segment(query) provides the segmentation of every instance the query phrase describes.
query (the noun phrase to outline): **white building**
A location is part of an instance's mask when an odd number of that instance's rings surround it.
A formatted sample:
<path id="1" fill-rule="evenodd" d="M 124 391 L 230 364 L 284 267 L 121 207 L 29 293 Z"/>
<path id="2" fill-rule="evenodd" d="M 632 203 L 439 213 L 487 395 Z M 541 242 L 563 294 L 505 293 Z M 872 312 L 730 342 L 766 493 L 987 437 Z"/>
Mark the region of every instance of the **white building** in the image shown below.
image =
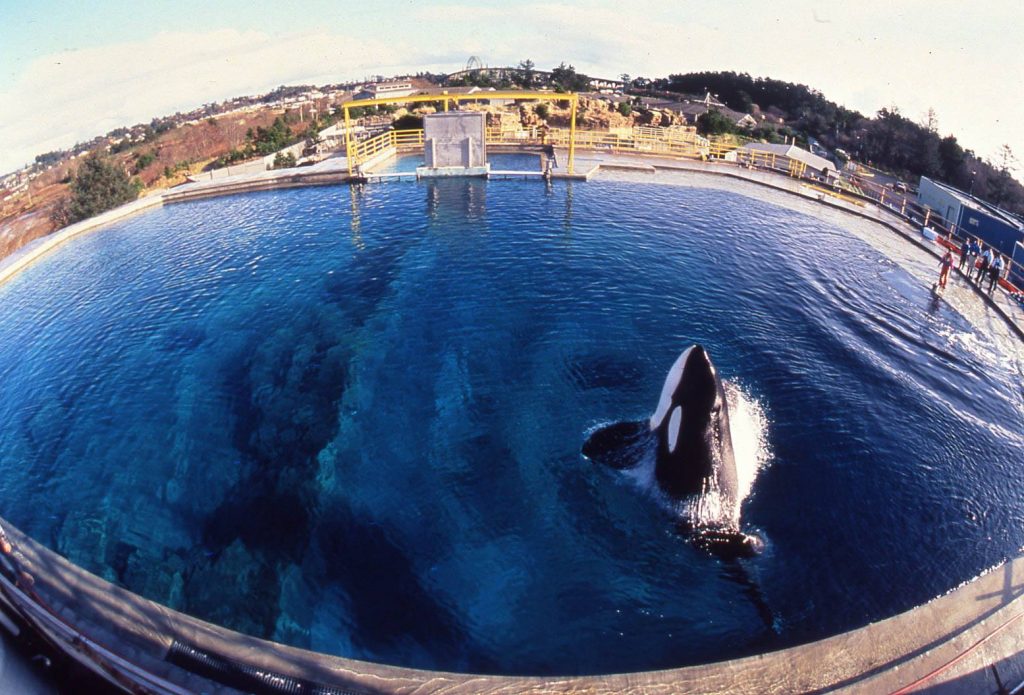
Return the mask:
<path id="1" fill-rule="evenodd" d="M 792 167 L 791 162 L 795 162 L 806 166 L 807 173 L 829 178 L 839 176 L 835 164 L 831 161 L 791 144 L 751 143 L 745 145 L 736 151 L 737 161 L 754 161 L 761 164 L 768 158 L 774 156 L 776 168 Z"/>
<path id="2" fill-rule="evenodd" d="M 355 94 L 354 99 L 359 100 L 385 98 L 394 98 L 412 95 L 418 91 L 411 82 L 405 81 L 388 81 L 369 84 Z"/>

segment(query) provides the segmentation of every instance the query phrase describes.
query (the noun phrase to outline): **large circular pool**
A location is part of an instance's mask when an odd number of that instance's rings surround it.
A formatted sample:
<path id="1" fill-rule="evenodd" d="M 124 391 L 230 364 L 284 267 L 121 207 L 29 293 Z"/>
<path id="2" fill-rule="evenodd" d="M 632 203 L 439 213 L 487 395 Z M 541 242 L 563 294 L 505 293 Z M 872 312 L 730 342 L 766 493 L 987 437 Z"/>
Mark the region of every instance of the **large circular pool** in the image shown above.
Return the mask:
<path id="1" fill-rule="evenodd" d="M 983 306 L 958 307 L 930 294 L 936 259 L 867 222 L 722 190 L 607 180 L 585 183 L 447 181 L 277 191 L 179 204 L 130 218 L 69 243 L 0 287 L 0 514 L 80 565 L 151 599 L 246 633 L 333 654 L 417 667 L 514 674 L 582 674 L 662 668 L 722 659 L 818 638 L 884 618 L 941 594 L 1014 553 L 1024 542 L 1024 400 L 1020 346 L 995 335 Z M 742 528 L 766 541 L 763 554 L 730 561 L 700 551 L 679 534 L 671 512 L 643 477 L 594 465 L 579 453 L 588 432 L 601 423 L 648 418 L 675 357 L 693 342 L 704 344 L 733 395 L 733 428 L 743 489 Z"/>

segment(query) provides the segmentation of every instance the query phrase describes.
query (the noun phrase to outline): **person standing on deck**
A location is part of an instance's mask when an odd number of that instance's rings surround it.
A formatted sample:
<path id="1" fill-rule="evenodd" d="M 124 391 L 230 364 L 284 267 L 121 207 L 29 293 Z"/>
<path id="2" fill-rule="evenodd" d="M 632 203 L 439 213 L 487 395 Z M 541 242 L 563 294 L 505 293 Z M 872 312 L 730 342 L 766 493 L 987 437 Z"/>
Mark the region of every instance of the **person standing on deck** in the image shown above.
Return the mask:
<path id="1" fill-rule="evenodd" d="M 962 272 L 967 261 L 970 251 L 970 244 L 969 239 L 965 237 L 959 249 L 960 259 L 958 269 Z"/>
<path id="2" fill-rule="evenodd" d="M 991 248 L 985 248 L 982 254 L 975 278 L 975 281 L 980 285 L 991 263 L 992 263 L 993 255 Z"/>
<path id="3" fill-rule="evenodd" d="M 1000 254 L 995 254 L 995 258 L 990 265 L 988 270 L 989 274 L 989 281 L 988 294 L 991 295 L 1000 277 L 1004 263 L 1003 258 Z"/>
<path id="4" fill-rule="evenodd" d="M 939 264 L 941 269 L 938 284 L 942 289 L 946 289 L 946 284 L 950 270 L 953 264 L 953 259 L 952 252 L 948 249 L 947 249 Z"/>
<path id="5" fill-rule="evenodd" d="M 981 249 L 977 239 L 972 239 L 969 248 L 969 261 L 967 273 L 969 279 L 974 272 L 977 260 L 981 253 Z"/>

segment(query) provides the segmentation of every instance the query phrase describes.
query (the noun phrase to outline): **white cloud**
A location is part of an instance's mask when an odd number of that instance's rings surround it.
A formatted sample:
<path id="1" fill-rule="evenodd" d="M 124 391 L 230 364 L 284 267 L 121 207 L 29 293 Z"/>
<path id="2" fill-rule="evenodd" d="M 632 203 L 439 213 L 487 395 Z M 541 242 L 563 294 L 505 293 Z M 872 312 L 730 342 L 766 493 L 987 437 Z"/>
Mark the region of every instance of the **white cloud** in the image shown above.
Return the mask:
<path id="1" fill-rule="evenodd" d="M 162 33 L 145 40 L 49 55 L 34 61 L 18 81 L 0 95 L 0 171 L 6 171 L 32 159 L 38 153 L 68 146 L 123 125 L 128 125 L 231 96 L 263 92 L 281 84 L 300 82 L 325 83 L 399 67 L 396 49 L 389 42 L 319 33 L 272 37 L 262 33 L 222 30 L 203 33 Z"/>
<path id="2" fill-rule="evenodd" d="M 488 7 L 467 4 L 415 5 L 405 11 L 347 15 L 342 36 L 332 29 L 280 36 L 229 29 L 202 33 L 161 34 L 139 41 L 51 55 L 36 60 L 14 84 L 0 90 L 0 171 L 7 170 L 46 150 L 65 147 L 117 127 L 232 96 L 264 91 L 284 83 L 321 83 L 394 72 L 459 69 L 472 54 L 492 65 L 509 65 L 530 57 L 542 70 L 566 60 L 588 74 L 613 77 L 623 72 L 651 77 L 700 70 L 732 70 L 808 84 L 832 99 L 869 115 L 895 103 L 907 117 L 918 120 L 930 106 L 936 108 L 942 133 L 954 133 L 963 145 L 983 156 L 993 156 L 1001 144 L 1008 143 L 1024 158 L 1024 140 L 1015 125 L 1024 121 L 1024 102 L 1012 93 L 1024 80 L 1024 58 L 1008 28 L 1024 24 L 1024 3 L 991 3 L 982 13 L 957 2 L 909 0 L 899 3 L 865 0 L 857 4 L 799 0 L 771 2 L 668 3 L 645 0 L 578 5 L 536 0 Z"/>

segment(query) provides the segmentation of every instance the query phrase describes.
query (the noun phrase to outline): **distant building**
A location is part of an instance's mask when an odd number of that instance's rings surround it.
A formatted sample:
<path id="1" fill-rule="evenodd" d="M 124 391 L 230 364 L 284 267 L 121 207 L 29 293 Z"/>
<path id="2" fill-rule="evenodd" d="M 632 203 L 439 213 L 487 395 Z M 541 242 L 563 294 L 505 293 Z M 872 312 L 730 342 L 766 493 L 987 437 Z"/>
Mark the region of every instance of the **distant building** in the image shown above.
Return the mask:
<path id="1" fill-rule="evenodd" d="M 481 95 L 478 103 L 496 106 L 505 106 L 514 103 L 514 99 L 491 99 L 486 96 L 488 92 L 494 92 L 499 91 L 492 87 L 464 86 L 458 87 L 433 87 L 416 91 L 418 95 L 432 96 L 457 95 L 461 96 L 476 95 Z"/>
<path id="2" fill-rule="evenodd" d="M 341 148 L 345 144 L 346 129 L 344 123 L 338 123 L 323 129 L 318 133 L 315 148 L 315 154 L 319 155 L 334 151 Z M 361 125 L 353 125 L 351 128 L 351 137 L 355 139 L 362 139 L 367 129 Z"/>
<path id="3" fill-rule="evenodd" d="M 590 88 L 600 91 L 608 90 L 613 92 L 622 90 L 625 86 L 623 81 L 619 80 L 612 80 L 600 78 L 591 78 L 589 82 Z"/>
<path id="4" fill-rule="evenodd" d="M 354 99 L 359 100 L 386 98 L 394 98 L 408 96 L 415 93 L 419 90 L 409 81 L 388 81 L 369 84 L 355 94 Z"/>
<path id="5" fill-rule="evenodd" d="M 792 168 L 792 162 L 805 165 L 809 173 L 828 179 L 838 176 L 837 168 L 833 162 L 794 145 L 788 144 L 755 143 L 751 142 L 736 150 L 737 161 L 751 161 L 751 158 L 761 162 L 765 156 L 776 155 L 776 168 Z"/>
<path id="6" fill-rule="evenodd" d="M 656 97 L 640 97 L 638 102 L 645 108 L 655 110 L 670 110 L 678 112 L 682 104 L 679 102 L 671 99 Z"/>
<path id="7" fill-rule="evenodd" d="M 930 179 L 921 176 L 918 196 L 919 202 L 952 226 L 955 234 L 975 237 L 1009 256 L 1017 242 L 1024 242 L 1024 222 L 1015 216 L 980 200 L 969 194 L 953 187 Z"/>

